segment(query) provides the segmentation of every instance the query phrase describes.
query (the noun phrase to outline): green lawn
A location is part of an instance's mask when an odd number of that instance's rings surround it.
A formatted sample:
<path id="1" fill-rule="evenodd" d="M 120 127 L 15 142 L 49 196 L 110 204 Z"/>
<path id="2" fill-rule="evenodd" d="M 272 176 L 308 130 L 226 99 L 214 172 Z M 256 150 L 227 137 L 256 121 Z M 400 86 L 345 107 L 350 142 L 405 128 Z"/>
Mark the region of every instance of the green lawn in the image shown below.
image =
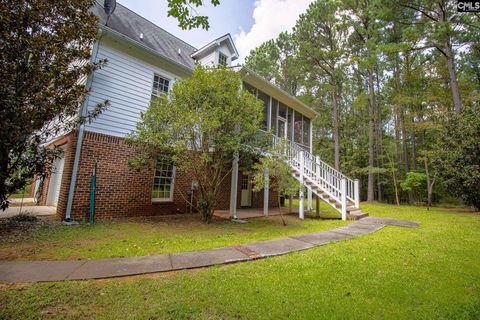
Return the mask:
<path id="1" fill-rule="evenodd" d="M 93 225 L 85 224 L 73 227 L 59 225 L 40 228 L 34 232 L 30 238 L 20 242 L 0 242 L 0 260 L 56 260 L 105 258 L 135 256 L 207 249 L 240 244 L 253 241 L 271 239 L 286 236 L 335 228 L 349 222 L 337 221 L 328 221 L 312 219 L 300 220 L 294 215 L 286 216 L 287 226 L 283 226 L 279 216 L 268 219 L 261 218 L 250 220 L 246 225 L 223 220 L 219 220 L 207 225 L 201 222 L 200 216 L 190 216 L 131 222 L 100 222 Z"/>
<path id="2" fill-rule="evenodd" d="M 9 196 L 9 198 L 13 199 L 16 198 L 29 198 L 30 196 L 32 185 L 32 183 L 31 182 L 27 182 L 25 189 L 17 191 L 16 193 Z"/>
<path id="3" fill-rule="evenodd" d="M 378 232 L 353 239 L 273 258 L 203 269 L 117 279 L 76 282 L 47 283 L 7 286 L 0 287 L 0 318 L 26 319 L 30 318 L 141 319 L 480 319 L 480 215 L 456 209 L 427 208 L 410 206 L 362 205 L 363 209 L 372 215 L 414 220 L 421 222 L 420 228 L 388 227 Z M 196 228 L 191 228 L 191 233 L 197 233 Z"/>

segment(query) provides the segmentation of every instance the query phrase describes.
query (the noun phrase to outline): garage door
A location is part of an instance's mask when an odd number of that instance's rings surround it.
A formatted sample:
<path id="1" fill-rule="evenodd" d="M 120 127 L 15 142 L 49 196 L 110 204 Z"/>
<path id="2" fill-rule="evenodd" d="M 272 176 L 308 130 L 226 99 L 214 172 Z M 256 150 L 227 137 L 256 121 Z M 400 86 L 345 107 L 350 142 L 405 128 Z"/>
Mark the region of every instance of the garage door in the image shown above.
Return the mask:
<path id="1" fill-rule="evenodd" d="M 63 171 L 64 163 L 64 157 L 55 159 L 53 168 L 52 169 L 52 173 L 50 179 L 48 192 L 47 199 L 47 205 L 53 206 L 57 206 L 59 196 Z"/>

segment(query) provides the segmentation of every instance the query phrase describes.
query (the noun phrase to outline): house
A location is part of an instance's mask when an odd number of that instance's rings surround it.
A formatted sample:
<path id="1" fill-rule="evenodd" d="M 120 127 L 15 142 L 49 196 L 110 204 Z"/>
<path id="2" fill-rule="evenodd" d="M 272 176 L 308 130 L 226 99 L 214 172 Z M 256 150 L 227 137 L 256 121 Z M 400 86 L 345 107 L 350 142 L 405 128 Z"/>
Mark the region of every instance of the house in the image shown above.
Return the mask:
<path id="1" fill-rule="evenodd" d="M 41 204 L 56 206 L 58 219 L 83 219 L 87 215 L 90 197 L 90 180 L 92 172 L 96 167 L 95 217 L 102 219 L 170 214 L 187 211 L 189 207 L 185 196 L 194 183 L 191 178 L 177 173 L 172 163 L 158 163 L 156 168 L 137 171 L 129 168 L 126 162 L 135 155 L 134 147 L 125 144 L 125 138 L 135 127 L 142 111 L 146 111 L 152 97 L 169 92 L 174 82 L 190 75 L 197 63 L 211 67 L 222 65 L 231 66 L 238 54 L 231 36 L 227 34 L 197 49 L 118 3 L 115 11 L 108 19 L 102 7 L 97 4 L 93 9 L 100 18 L 99 37 L 92 49 L 92 61 L 108 60 L 106 66 L 90 75 L 86 83 L 91 90 L 80 111 L 84 115 L 99 103 L 109 99 L 111 105 L 93 121 L 54 140 L 49 146 L 63 148 L 63 157 L 57 159 L 50 177 L 37 186 Z M 264 104 L 265 119 L 262 130 L 272 130 L 277 137 L 285 137 L 291 141 L 297 158 L 292 160 L 292 170 L 309 187 L 308 198 L 311 207 L 312 191 L 327 201 L 326 195 L 339 197 L 341 174 L 328 168 L 323 178 L 304 175 L 307 171 L 311 174 L 319 174 L 320 162 L 310 161 L 310 166 L 305 166 L 305 155 L 311 158 L 312 146 L 312 120 L 316 113 L 308 106 L 251 71 L 241 68 L 244 88 L 255 94 Z M 276 204 L 278 195 L 267 189 L 258 193 L 253 193 L 248 173 L 233 159 L 233 173 L 222 189 L 217 209 L 229 210 L 233 216 L 240 207 L 264 208 L 265 212 Z M 324 196 L 320 192 L 320 186 L 326 178 L 331 189 L 323 187 Z M 299 174 L 298 170 L 302 164 L 306 170 Z M 353 194 L 349 199 L 353 202 Z"/>

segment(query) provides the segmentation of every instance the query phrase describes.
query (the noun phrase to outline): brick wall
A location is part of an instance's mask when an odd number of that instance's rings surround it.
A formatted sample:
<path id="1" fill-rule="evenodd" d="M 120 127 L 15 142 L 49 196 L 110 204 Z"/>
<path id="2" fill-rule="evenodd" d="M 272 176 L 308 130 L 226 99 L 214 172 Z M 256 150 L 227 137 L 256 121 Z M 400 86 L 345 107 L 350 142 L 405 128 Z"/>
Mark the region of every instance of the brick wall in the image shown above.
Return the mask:
<path id="1" fill-rule="evenodd" d="M 151 192 L 154 172 L 153 168 L 146 168 L 139 170 L 131 169 L 126 162 L 136 154 L 133 147 L 126 144 L 124 139 L 102 134 L 86 131 L 84 138 L 82 148 L 72 211 L 72 219 L 81 220 L 87 217 L 88 213 L 90 194 L 90 179 L 95 163 L 97 163 L 95 213 L 96 219 L 107 219 L 127 217 L 160 215 L 187 212 L 189 208 L 184 197 L 191 186 L 192 178 L 177 172 L 175 179 L 173 198 L 172 202 L 152 203 L 151 198 Z M 60 220 L 64 218 L 68 192 L 73 164 L 73 159 L 75 152 L 76 131 L 66 140 L 65 163 L 64 172 L 62 178 L 61 192 L 57 209 L 57 215 Z M 229 210 L 230 186 L 231 177 L 227 177 L 221 190 L 216 209 Z M 252 207 L 263 208 L 263 191 L 252 194 Z M 277 204 L 276 195 L 272 191 L 268 203 L 274 208 Z M 238 190 L 238 207 L 240 207 L 241 187 L 241 174 L 240 172 Z"/>

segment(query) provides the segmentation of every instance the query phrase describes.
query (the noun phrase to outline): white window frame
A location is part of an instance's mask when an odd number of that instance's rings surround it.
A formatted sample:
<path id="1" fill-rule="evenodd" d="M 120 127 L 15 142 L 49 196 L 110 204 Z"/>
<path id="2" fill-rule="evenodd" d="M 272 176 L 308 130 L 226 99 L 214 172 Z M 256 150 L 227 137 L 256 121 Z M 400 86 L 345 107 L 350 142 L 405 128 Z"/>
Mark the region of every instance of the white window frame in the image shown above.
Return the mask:
<path id="1" fill-rule="evenodd" d="M 228 66 L 228 59 L 227 55 L 226 55 L 219 51 L 218 58 L 218 65 L 221 66 Z M 225 64 L 222 64 L 221 62 L 221 58 L 224 57 L 225 59 Z"/>
<path id="2" fill-rule="evenodd" d="M 152 80 L 151 92 L 151 96 L 159 97 L 163 94 L 168 94 L 171 89 L 173 80 L 168 77 L 157 72 L 154 72 Z M 156 76 L 163 79 L 164 80 L 168 81 L 167 93 L 162 91 L 160 94 L 154 94 L 153 90 L 154 88 L 155 82 L 155 78 Z"/>
<path id="3" fill-rule="evenodd" d="M 151 196 L 152 196 L 151 200 L 155 203 L 162 202 L 172 202 L 173 200 L 174 189 L 175 183 L 176 170 L 176 166 L 172 163 L 172 173 L 170 189 L 170 196 L 167 198 L 154 198 L 152 194 Z M 153 177 L 152 187 L 150 192 L 153 193 L 153 189 L 155 186 L 155 179 L 157 178 L 161 179 L 163 177 L 156 176 L 158 161 L 157 161 L 156 165 L 155 165 Z M 164 161 L 168 161 L 166 160 L 161 160 Z"/>

